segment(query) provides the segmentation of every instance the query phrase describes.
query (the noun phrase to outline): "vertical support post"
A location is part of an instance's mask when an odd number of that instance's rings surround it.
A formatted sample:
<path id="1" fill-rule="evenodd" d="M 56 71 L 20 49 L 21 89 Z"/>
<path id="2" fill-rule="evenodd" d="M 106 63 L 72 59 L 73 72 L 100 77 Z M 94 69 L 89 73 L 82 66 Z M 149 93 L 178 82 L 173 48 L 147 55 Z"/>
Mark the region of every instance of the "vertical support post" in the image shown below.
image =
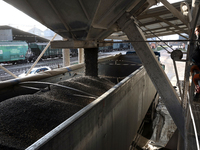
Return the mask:
<path id="1" fill-rule="evenodd" d="M 63 59 L 63 67 L 71 65 L 70 64 L 70 49 L 62 49 Z M 64 41 L 67 41 L 68 39 L 63 38 Z"/>
<path id="2" fill-rule="evenodd" d="M 78 63 L 83 63 L 84 61 L 84 48 L 78 48 Z"/>
<path id="3" fill-rule="evenodd" d="M 136 52 L 143 64 L 148 74 L 162 98 L 162 99 L 170 114 L 173 119 L 183 138 L 184 138 L 185 121 L 183 108 L 182 107 L 179 98 L 167 76 L 163 70 L 160 64 L 156 58 L 155 55 L 148 44 L 148 43 L 135 42 L 131 42 Z M 130 41 L 142 40 L 146 41 L 146 39 L 141 31 L 137 27 L 133 20 L 131 20 L 129 16 L 125 14 L 125 15 L 121 17 L 118 21 L 118 25 L 127 36 L 128 37 Z"/>
<path id="4" fill-rule="evenodd" d="M 62 49 L 63 57 L 63 67 L 71 65 L 70 64 L 70 49 Z"/>
<path id="5" fill-rule="evenodd" d="M 188 46 L 186 59 L 187 59 L 185 66 L 185 70 L 184 81 L 183 96 L 182 106 L 185 110 L 187 108 L 187 104 L 188 98 L 187 94 L 189 89 L 189 84 L 190 70 L 191 66 L 190 65 L 190 58 L 191 52 L 194 48 L 194 43 L 192 42 L 190 42 L 189 46 Z"/>
<path id="6" fill-rule="evenodd" d="M 177 68 L 175 60 L 173 58 L 173 63 L 175 71 L 177 82 L 178 86 L 181 99 L 183 102 L 183 96 L 181 91 L 183 91 L 181 89 L 179 77 Z"/>
<path id="7" fill-rule="evenodd" d="M 85 54 L 85 75 L 88 76 L 92 76 L 97 77 L 98 75 L 98 48 L 85 48 L 84 52 Z"/>
<path id="8" fill-rule="evenodd" d="M 184 80 L 185 82 L 184 87 L 183 104 L 182 104 L 184 109 L 185 108 L 187 113 L 186 115 L 186 119 L 189 123 L 190 118 L 191 120 L 190 116 L 189 111 L 186 109 L 188 105 L 187 104 L 193 99 L 194 89 L 193 83 L 192 82 L 191 88 L 189 89 L 189 84 L 190 70 L 191 66 L 190 65 L 191 59 L 190 57 L 195 47 L 193 39 L 194 39 L 194 33 L 195 27 L 197 23 L 200 13 L 199 5 L 200 7 L 200 5 L 198 1 L 196 0 L 192 0 L 192 7 L 191 11 L 192 15 L 192 19 L 190 23 L 189 35 L 189 39 L 191 39 L 191 40 L 188 47 L 187 54 L 187 61 L 185 67 L 185 75 Z M 188 141 L 187 136 L 188 138 L 188 133 L 186 132 L 185 134 L 185 149 L 188 149 L 189 146 L 187 142 Z M 187 125 L 186 123 L 185 130 L 187 131 L 187 130 L 189 127 L 188 123 Z M 190 90 L 190 95 L 188 99 L 188 93 L 189 91 Z"/>

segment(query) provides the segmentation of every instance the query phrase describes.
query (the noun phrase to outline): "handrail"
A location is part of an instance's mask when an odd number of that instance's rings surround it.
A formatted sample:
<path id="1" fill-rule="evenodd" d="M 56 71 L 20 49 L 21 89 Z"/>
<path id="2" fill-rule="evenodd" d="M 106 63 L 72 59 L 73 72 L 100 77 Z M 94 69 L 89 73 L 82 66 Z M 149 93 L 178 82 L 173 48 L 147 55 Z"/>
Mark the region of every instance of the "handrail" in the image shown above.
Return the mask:
<path id="1" fill-rule="evenodd" d="M 191 107 L 191 105 L 189 97 L 189 93 L 187 93 L 188 97 L 188 104 L 191 117 L 191 118 L 193 125 L 195 136 L 197 148 L 197 150 L 200 150 L 198 136 L 196 126 L 193 113 Z"/>

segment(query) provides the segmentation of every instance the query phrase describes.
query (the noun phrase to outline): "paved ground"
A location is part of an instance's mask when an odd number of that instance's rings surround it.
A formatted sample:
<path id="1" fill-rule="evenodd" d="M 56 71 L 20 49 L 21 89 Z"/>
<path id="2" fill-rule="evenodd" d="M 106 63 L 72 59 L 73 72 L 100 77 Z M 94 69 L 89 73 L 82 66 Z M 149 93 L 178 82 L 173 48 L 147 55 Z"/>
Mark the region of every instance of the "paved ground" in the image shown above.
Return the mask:
<path id="1" fill-rule="evenodd" d="M 167 75 L 173 86 L 176 86 L 177 81 L 175 73 L 174 68 L 173 62 L 169 53 L 168 53 L 164 50 L 163 50 L 159 52 L 161 52 L 161 61 L 164 65 L 165 63 L 165 71 Z M 190 101 L 192 102 L 191 107 L 193 114 L 193 115 L 195 122 L 196 129 L 198 134 L 198 138 L 199 138 L 200 128 L 200 99 L 195 100 L 197 101 Z M 196 142 L 193 125 L 191 120 L 189 121 L 187 137 L 188 137 L 188 149 L 192 149 L 196 150 L 197 148 Z M 183 62 L 177 62 L 177 68 L 179 76 L 179 79 L 182 80 L 184 79 L 185 65 L 185 63 Z M 186 56 L 185 55 L 183 59 L 185 59 Z"/>
<path id="2" fill-rule="evenodd" d="M 161 55 L 160 59 L 161 63 L 165 65 L 165 71 L 167 75 L 173 86 L 176 86 L 177 81 L 174 67 L 173 62 L 169 53 L 168 54 L 166 50 L 162 50 L 160 51 Z M 179 78 L 179 80 L 184 80 L 185 64 L 185 62 L 176 62 L 178 72 Z"/>
<path id="3" fill-rule="evenodd" d="M 157 117 L 155 120 L 155 121 L 157 125 L 154 130 L 154 132 L 151 140 L 155 142 L 155 143 L 148 145 L 150 150 L 156 150 L 159 148 L 156 146 L 152 146 L 155 145 L 166 145 L 172 133 L 170 133 L 176 130 L 176 127 L 173 122 L 165 106 L 162 102 L 160 102 L 157 108 Z M 165 65 L 165 72 L 167 75 L 173 86 L 177 86 L 177 82 L 173 61 L 171 58 L 171 54 L 166 51 L 167 50 L 163 50 L 159 51 L 161 55 L 160 59 L 161 63 Z M 184 78 L 185 67 L 185 63 L 183 62 L 176 62 L 178 72 L 179 76 L 179 80 L 183 80 Z M 167 136 L 160 136 L 164 133 L 166 133 Z M 159 125 L 159 124 L 159 122 L 162 127 L 161 129 Z"/>

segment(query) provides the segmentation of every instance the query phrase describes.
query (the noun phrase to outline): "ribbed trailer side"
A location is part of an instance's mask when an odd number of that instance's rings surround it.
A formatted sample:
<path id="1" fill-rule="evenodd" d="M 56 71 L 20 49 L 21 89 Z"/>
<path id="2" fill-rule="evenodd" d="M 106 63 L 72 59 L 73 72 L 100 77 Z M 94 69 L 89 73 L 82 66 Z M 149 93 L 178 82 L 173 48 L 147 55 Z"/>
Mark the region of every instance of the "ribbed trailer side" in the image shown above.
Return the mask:
<path id="1" fill-rule="evenodd" d="M 0 62 L 14 62 L 12 63 L 23 61 L 25 60 L 25 56 L 28 49 L 28 44 L 25 42 L 0 42 Z"/>
<path id="2" fill-rule="evenodd" d="M 74 115 L 55 128 L 47 134 L 26 149 L 29 150 L 35 149 L 46 150 L 72 150 L 80 149 L 95 150 L 110 150 L 112 149 L 117 150 L 128 149 L 133 139 L 136 134 L 139 127 L 143 120 L 148 109 L 156 93 L 156 89 L 155 88 L 143 67 L 141 67 L 116 85 L 108 91 L 91 103 L 82 109 Z"/>

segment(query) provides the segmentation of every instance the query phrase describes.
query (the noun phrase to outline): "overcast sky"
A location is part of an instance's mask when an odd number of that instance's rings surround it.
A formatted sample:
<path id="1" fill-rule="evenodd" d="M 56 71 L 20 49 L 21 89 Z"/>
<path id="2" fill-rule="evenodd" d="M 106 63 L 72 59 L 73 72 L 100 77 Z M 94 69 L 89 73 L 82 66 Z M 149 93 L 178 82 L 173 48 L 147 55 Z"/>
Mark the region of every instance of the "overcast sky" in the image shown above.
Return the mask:
<path id="1" fill-rule="evenodd" d="M 12 6 L 8 4 L 2 0 L 0 0 L 0 25 L 9 25 L 17 27 L 26 31 L 34 27 L 34 25 L 38 28 L 42 29 L 40 30 L 44 30 L 47 28 L 41 24 L 33 19 L 27 15 L 18 10 Z"/>

